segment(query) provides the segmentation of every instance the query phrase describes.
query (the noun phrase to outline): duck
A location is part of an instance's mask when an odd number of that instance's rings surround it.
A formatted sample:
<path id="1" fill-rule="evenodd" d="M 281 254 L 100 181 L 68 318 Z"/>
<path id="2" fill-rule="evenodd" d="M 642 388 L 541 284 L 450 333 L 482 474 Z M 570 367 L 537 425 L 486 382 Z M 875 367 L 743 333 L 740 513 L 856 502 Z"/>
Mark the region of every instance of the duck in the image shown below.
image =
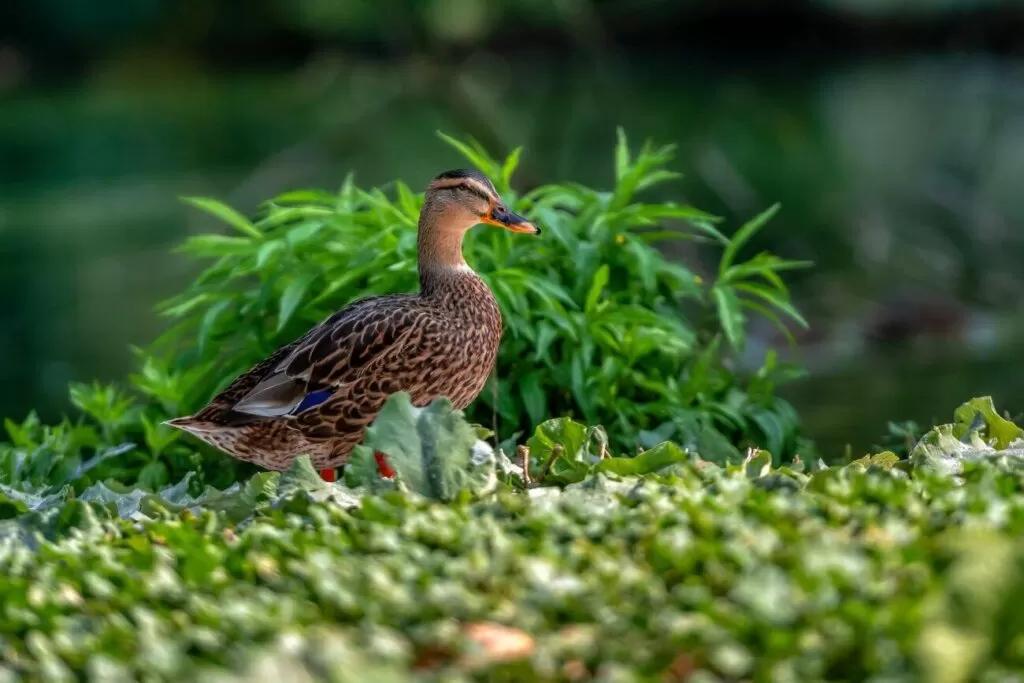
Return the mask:
<path id="1" fill-rule="evenodd" d="M 471 228 L 483 224 L 522 234 L 539 235 L 542 230 L 533 222 L 508 207 L 485 174 L 473 169 L 455 169 L 438 174 L 427 185 L 417 227 L 417 253 L 418 291 L 369 296 L 353 301 L 242 373 L 196 413 L 164 422 L 229 455 L 269 470 L 285 470 L 298 456 L 306 454 L 323 479 L 332 482 L 388 399 L 393 393 L 406 392 L 415 408 L 422 408 L 443 396 L 459 411 L 469 406 L 480 394 L 496 363 L 502 332 L 502 313 L 489 287 L 463 258 L 463 238 Z M 375 453 L 378 469 L 383 477 L 396 476 L 383 454 Z"/>

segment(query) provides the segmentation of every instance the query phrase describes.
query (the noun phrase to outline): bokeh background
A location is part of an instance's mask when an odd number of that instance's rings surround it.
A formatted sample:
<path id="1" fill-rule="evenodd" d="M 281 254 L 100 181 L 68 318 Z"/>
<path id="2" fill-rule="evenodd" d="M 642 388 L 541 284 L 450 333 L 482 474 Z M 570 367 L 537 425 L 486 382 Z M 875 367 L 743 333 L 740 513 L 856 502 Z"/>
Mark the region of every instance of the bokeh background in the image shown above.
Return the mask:
<path id="1" fill-rule="evenodd" d="M 437 172 L 461 162 L 434 132 L 474 136 L 498 155 L 526 146 L 516 186 L 566 180 L 610 186 L 615 126 L 622 125 L 635 144 L 646 138 L 678 144 L 679 198 L 727 218 L 729 230 L 777 200 L 783 210 L 760 235 L 757 247 L 816 262 L 814 270 L 793 277 L 794 297 L 813 325 L 785 355 L 809 367 L 810 377 L 786 389 L 822 449 L 870 448 L 890 420 L 945 421 L 957 404 L 975 394 L 993 394 L 998 406 L 1020 411 L 1024 336 L 1024 8 L 996 0 L 292 0 L 4 0 L 0 5 L 0 387 L 0 415 L 21 419 L 31 408 L 48 418 L 66 411 L 68 380 L 117 380 L 133 368 L 129 345 L 146 345 L 162 329 L 152 306 L 189 283 L 194 268 L 170 250 L 188 234 L 219 227 L 177 200 L 183 194 L 213 195 L 247 212 L 276 192 L 303 186 L 335 188 L 350 170 L 361 184 L 382 184 L 399 177 L 419 189 Z M 766 345 L 785 343 L 760 324 L 745 361 L 756 364 Z"/>

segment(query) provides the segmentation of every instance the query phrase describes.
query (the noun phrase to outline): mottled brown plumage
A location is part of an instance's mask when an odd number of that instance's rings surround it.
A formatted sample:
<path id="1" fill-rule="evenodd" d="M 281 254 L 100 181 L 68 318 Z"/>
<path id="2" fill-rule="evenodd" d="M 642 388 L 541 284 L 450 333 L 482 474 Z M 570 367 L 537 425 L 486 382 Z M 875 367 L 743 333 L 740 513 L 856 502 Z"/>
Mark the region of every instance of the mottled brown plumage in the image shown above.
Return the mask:
<path id="1" fill-rule="evenodd" d="M 520 233 L 536 234 L 540 231 L 524 218 L 507 209 L 488 179 L 478 172 L 461 169 L 440 174 L 428 186 L 419 224 L 418 243 L 420 292 L 368 297 L 351 303 L 290 344 L 283 347 L 239 377 L 196 414 L 167 422 L 236 457 L 270 469 L 284 469 L 299 454 L 308 454 L 314 466 L 321 469 L 342 466 L 391 393 L 408 391 L 415 406 L 426 406 L 436 397 L 446 396 L 457 409 L 465 408 L 479 395 L 494 365 L 502 332 L 501 313 L 487 285 L 462 259 L 462 240 L 466 230 L 479 223 L 490 223 Z"/>

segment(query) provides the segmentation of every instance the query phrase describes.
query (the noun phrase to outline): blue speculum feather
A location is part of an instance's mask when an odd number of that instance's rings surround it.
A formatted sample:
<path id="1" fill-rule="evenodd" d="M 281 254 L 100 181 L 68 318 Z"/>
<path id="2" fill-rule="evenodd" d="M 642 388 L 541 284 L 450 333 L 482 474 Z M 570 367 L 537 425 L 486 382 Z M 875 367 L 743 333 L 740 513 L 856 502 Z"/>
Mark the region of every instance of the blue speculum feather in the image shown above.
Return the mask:
<path id="1" fill-rule="evenodd" d="M 328 399 L 332 392 L 329 390 L 319 390 L 306 395 L 299 404 L 292 412 L 295 414 L 300 413 L 306 410 L 322 403 Z"/>

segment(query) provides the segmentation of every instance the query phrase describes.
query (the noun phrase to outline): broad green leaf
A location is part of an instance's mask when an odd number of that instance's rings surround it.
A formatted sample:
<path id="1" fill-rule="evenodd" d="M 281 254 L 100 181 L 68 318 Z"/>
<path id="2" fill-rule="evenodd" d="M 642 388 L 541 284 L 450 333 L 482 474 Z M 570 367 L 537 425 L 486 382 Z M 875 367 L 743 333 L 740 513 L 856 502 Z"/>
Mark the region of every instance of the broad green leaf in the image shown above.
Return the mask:
<path id="1" fill-rule="evenodd" d="M 976 417 L 980 417 L 986 428 L 988 436 L 993 440 L 993 446 L 997 449 L 1005 449 L 1020 439 L 1024 439 L 1024 430 L 997 413 L 991 396 L 982 396 L 967 401 L 957 408 L 954 413 L 954 419 L 956 426 L 953 433 L 959 438 L 963 438 L 971 424 L 975 421 Z"/>
<path id="2" fill-rule="evenodd" d="M 552 483 L 568 483 L 581 480 L 587 470 L 588 445 L 594 435 L 585 425 L 566 418 L 552 418 L 538 425 L 526 444 L 530 455 L 531 474 L 535 477 L 540 475 L 541 470 L 550 460 L 550 465 L 548 481 Z"/>
<path id="3" fill-rule="evenodd" d="M 764 446 L 770 453 L 782 453 L 785 445 L 787 435 L 784 427 L 773 411 L 757 406 L 748 411 L 748 416 L 758 427 L 765 437 Z"/>
<path id="4" fill-rule="evenodd" d="M 492 472 L 485 468 L 473 468 L 470 457 L 477 440 L 473 427 L 465 420 L 461 412 L 454 410 L 447 399 L 437 399 L 425 408 L 420 409 L 413 406 L 407 393 L 399 392 L 389 397 L 379 415 L 367 429 L 364 444 L 367 449 L 385 454 L 389 465 L 395 470 L 399 479 L 413 491 L 428 498 L 451 501 L 462 488 L 480 492 Z"/>
<path id="5" fill-rule="evenodd" d="M 329 486 L 312 465 L 308 455 L 300 455 L 281 473 L 278 484 L 279 490 L 284 494 L 300 491 L 310 492 L 322 489 Z"/>
<path id="6" fill-rule="evenodd" d="M 744 471 L 747 477 L 752 478 L 759 478 L 768 476 L 771 471 L 773 456 L 769 451 L 763 450 L 757 450 L 744 460 Z"/>
<path id="7" fill-rule="evenodd" d="M 602 460 L 596 466 L 597 471 L 604 472 L 610 472 L 623 476 L 640 476 L 655 473 L 667 467 L 684 462 L 688 459 L 689 455 L 675 444 L 665 441 L 632 457 L 615 457 Z"/>

